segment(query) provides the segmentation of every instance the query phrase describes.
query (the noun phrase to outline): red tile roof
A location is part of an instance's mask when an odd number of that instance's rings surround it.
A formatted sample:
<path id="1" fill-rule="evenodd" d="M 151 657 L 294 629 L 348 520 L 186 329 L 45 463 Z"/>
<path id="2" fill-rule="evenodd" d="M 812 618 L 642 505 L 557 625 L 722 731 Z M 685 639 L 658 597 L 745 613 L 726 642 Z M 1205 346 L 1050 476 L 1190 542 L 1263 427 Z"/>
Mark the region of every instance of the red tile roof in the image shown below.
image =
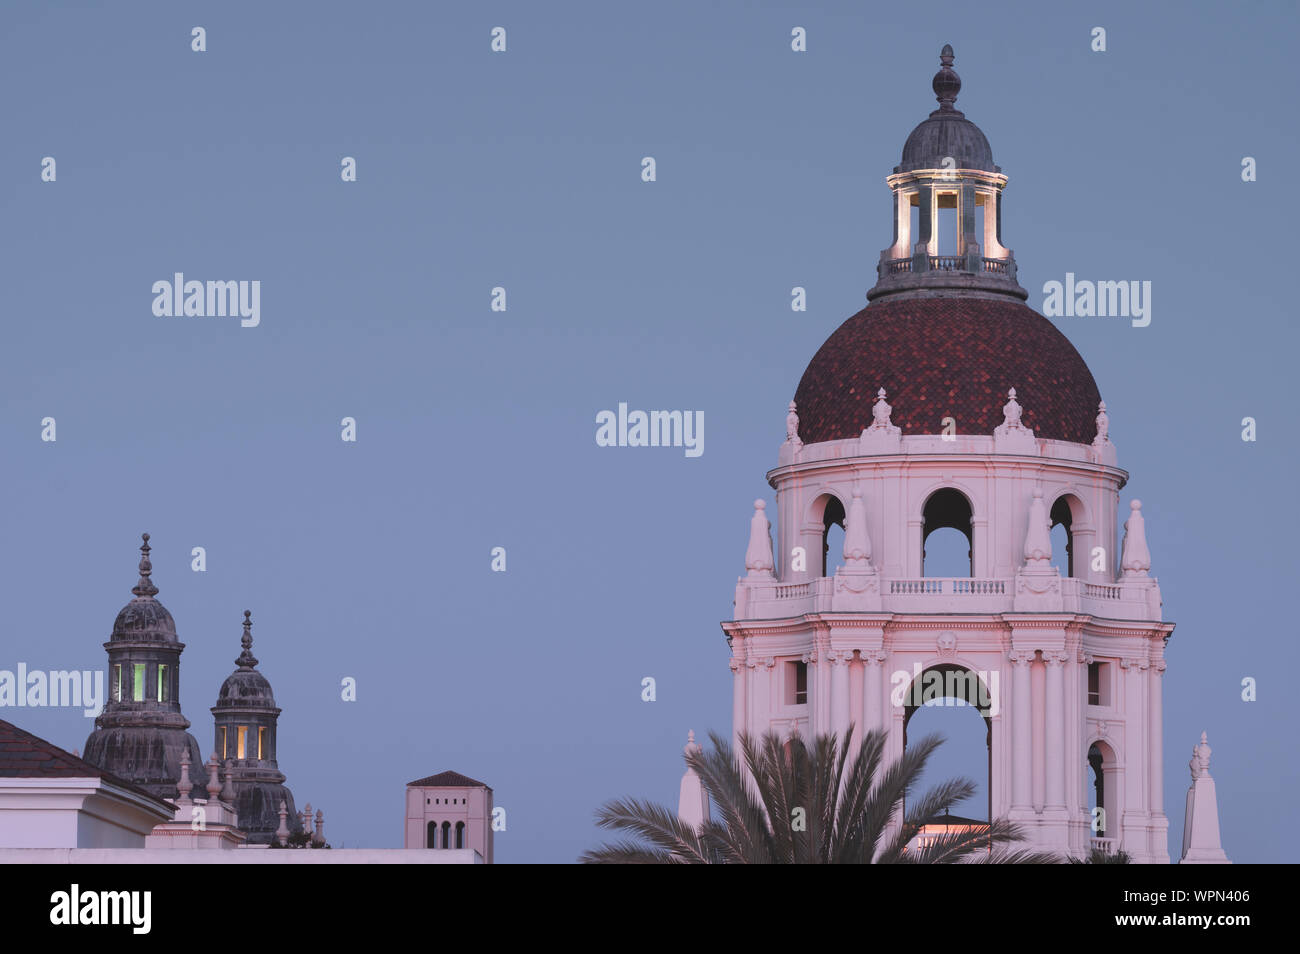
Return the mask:
<path id="1" fill-rule="evenodd" d="M 1010 299 L 947 298 L 915 298 L 878 301 L 851 317 L 832 334 L 809 363 L 795 394 L 801 440 L 807 444 L 856 437 L 871 423 L 877 389 L 885 387 L 893 421 L 906 434 L 941 434 L 943 417 L 954 417 L 958 434 L 990 434 L 1001 422 L 1008 389 L 1014 387 L 1023 410 L 1023 423 L 1039 437 L 1090 444 L 1095 434 L 1100 393 L 1086 363 L 1064 335 L 1046 318 L 1024 304 Z"/>
<path id="2" fill-rule="evenodd" d="M 453 771 L 444 771 L 444 772 L 408 783 L 408 786 L 427 787 L 451 787 L 484 788 L 491 790 L 486 784 L 467 777 Z"/>
<path id="3" fill-rule="evenodd" d="M 92 764 L 4 720 L 0 720 L 0 778 L 96 778 L 165 806 L 170 810 L 173 806 L 140 787 L 103 770 Z"/>

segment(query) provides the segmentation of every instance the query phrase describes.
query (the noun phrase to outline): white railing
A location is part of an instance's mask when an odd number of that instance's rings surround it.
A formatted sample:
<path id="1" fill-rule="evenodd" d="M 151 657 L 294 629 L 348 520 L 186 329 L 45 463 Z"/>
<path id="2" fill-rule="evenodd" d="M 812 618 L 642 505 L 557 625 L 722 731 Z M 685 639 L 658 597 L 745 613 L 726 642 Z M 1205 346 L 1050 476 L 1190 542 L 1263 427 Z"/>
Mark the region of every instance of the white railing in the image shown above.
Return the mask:
<path id="1" fill-rule="evenodd" d="M 1114 853 L 1118 847 L 1118 839 L 1111 837 L 1089 837 L 1089 848 L 1103 851 L 1107 853 Z"/>
<path id="2" fill-rule="evenodd" d="M 1008 581 L 1001 579 L 946 578 L 889 580 L 889 595 L 1005 595 Z"/>
<path id="3" fill-rule="evenodd" d="M 1116 585 L 1097 584 L 1084 582 L 1083 587 L 1083 596 L 1094 599 L 1117 600 L 1121 598 L 1122 590 L 1120 586 Z"/>

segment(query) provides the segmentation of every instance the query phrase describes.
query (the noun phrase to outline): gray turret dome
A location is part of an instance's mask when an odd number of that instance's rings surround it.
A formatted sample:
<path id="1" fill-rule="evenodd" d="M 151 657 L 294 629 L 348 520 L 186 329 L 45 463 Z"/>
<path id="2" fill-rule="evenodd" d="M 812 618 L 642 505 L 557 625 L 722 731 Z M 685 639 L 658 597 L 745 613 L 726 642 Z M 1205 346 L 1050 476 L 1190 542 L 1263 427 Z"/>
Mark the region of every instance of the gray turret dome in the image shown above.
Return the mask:
<path id="1" fill-rule="evenodd" d="M 893 172 L 908 172 L 920 169 L 945 168 L 945 159 L 952 158 L 947 167 L 1001 172 L 993 160 L 991 147 L 984 133 L 953 105 L 962 86 L 960 78 L 952 68 L 954 56 L 951 45 L 945 45 L 941 54 L 941 67 L 931 85 L 941 106 L 913 130 L 905 142 L 900 163 Z"/>
<path id="2" fill-rule="evenodd" d="M 241 642 L 242 651 L 236 662 L 238 667 L 222 684 L 213 710 L 224 709 L 256 709 L 277 710 L 271 685 L 264 675 L 255 668 L 259 661 L 251 653 L 251 611 L 245 611 L 244 632 Z"/>

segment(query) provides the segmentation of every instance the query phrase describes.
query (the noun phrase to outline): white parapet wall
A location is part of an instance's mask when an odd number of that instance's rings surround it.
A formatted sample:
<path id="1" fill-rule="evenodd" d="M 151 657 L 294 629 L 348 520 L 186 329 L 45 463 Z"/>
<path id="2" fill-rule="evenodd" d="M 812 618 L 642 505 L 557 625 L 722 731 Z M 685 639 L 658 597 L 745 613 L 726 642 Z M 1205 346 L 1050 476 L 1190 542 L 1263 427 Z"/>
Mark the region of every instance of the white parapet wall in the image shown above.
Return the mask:
<path id="1" fill-rule="evenodd" d="M 418 849 L 240 849 L 220 851 L 180 849 L 55 849 L 0 849 L 0 865 L 21 864 L 276 864 L 284 865 L 319 864 L 482 864 L 482 855 L 471 849 L 452 849 L 440 850 Z"/>

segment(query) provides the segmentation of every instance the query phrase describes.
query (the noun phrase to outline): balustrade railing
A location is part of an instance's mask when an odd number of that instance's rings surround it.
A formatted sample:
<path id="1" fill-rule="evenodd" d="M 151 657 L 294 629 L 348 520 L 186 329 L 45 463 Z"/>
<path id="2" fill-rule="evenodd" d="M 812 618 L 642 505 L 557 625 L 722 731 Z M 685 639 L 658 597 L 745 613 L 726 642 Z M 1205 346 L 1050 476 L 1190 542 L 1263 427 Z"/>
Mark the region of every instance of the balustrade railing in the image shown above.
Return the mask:
<path id="1" fill-rule="evenodd" d="M 966 258 L 962 256 L 929 256 L 930 269 L 936 271 L 966 271 Z M 1005 277 L 1010 277 L 1010 259 L 981 258 L 981 270 L 987 273 Z M 913 272 L 911 257 L 884 261 L 882 265 L 884 274 L 893 275 Z"/>
<path id="2" fill-rule="evenodd" d="M 998 579 L 948 578 L 927 578 L 908 580 L 889 580 L 889 594 L 896 595 L 1003 595 L 1007 592 L 1006 586 L 1007 581 Z"/>

